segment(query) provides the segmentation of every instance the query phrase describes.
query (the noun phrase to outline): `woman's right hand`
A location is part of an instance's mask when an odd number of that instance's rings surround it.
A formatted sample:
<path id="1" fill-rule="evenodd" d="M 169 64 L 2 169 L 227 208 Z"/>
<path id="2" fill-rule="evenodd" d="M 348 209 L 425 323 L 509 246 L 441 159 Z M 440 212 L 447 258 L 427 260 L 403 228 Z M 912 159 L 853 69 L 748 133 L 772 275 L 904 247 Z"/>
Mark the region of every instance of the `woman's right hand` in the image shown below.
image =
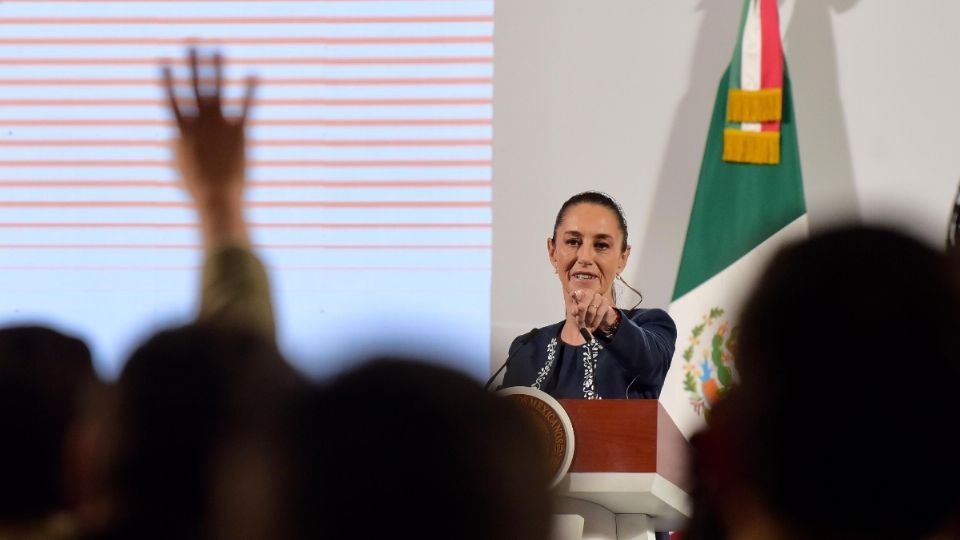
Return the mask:
<path id="1" fill-rule="evenodd" d="M 601 325 L 608 326 L 615 324 L 617 319 L 616 310 L 609 299 L 593 291 L 579 289 L 569 292 L 570 300 L 567 304 L 567 318 L 576 324 L 580 328 L 587 328 L 591 333 L 596 331 Z"/>

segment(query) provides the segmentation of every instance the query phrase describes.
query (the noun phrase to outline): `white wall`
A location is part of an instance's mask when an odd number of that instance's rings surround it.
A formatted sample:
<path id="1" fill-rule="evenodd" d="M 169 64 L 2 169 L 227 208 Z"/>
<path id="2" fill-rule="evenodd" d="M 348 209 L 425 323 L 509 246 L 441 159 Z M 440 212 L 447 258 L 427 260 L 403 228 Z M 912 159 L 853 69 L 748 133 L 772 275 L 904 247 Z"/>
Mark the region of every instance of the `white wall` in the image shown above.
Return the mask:
<path id="1" fill-rule="evenodd" d="M 494 177 L 491 366 L 499 366 L 514 335 L 563 319 L 561 289 L 546 260 L 545 242 L 560 204 L 570 195 L 589 188 L 613 193 L 626 210 L 633 253 L 624 276 L 644 292 L 646 307 L 664 307 L 669 303 L 718 82 L 732 52 L 742 1 L 736 0 L 498 0 L 495 19 Z M 942 245 L 960 171 L 960 36 L 960 3 L 955 0 L 781 0 L 786 56 L 792 78 L 809 219 L 814 230 L 845 219 L 896 223 L 936 245 Z"/>

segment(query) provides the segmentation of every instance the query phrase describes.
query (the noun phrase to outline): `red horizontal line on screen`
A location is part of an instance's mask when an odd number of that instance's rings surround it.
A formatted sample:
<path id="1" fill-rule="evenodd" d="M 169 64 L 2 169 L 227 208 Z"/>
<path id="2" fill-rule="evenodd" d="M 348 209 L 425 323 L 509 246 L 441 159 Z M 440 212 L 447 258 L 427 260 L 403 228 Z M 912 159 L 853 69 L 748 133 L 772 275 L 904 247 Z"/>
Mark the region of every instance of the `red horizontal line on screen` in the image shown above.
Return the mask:
<path id="1" fill-rule="evenodd" d="M 437 16 L 401 16 L 379 17 L 363 16 L 347 17 L 313 16 L 259 17 L 235 17 L 213 16 L 191 17 L 21 17 L 7 17 L 0 19 L 0 25 L 112 25 L 116 24 L 131 25 L 162 25 L 217 24 L 221 25 L 232 24 L 252 24 L 256 25 L 269 24 L 420 24 L 443 23 L 493 23 L 492 15 L 439 15 Z"/>
<path id="2" fill-rule="evenodd" d="M 298 3 L 302 2 L 317 3 L 390 3 L 430 2 L 459 4 L 468 3 L 486 3 L 493 0 L 277 0 L 277 3 Z M 168 3 L 172 2 L 189 3 L 219 3 L 223 2 L 238 3 L 261 3 L 265 0 L 94 0 L 98 3 Z M 8 3 L 30 3 L 34 4 L 47 3 L 72 3 L 78 0 L 4 0 Z"/>
<path id="3" fill-rule="evenodd" d="M 388 140 L 335 140 L 313 139 L 278 139 L 251 141 L 249 147 L 407 147 L 445 147 L 486 146 L 491 144 L 491 139 L 453 139 L 407 140 L 402 139 Z M 8 139 L 0 137 L 0 147 L 161 147 L 165 148 L 171 146 L 171 141 L 164 139 L 141 139 L 119 140 L 104 139 L 100 140 L 90 139 L 48 139 L 42 140 Z"/>
<path id="4" fill-rule="evenodd" d="M 313 272 L 324 271 L 336 272 L 340 271 L 349 272 L 378 271 L 401 272 L 477 272 L 490 271 L 491 267 L 413 267 L 391 266 L 328 266 L 324 265 L 306 266 L 266 265 L 270 271 L 309 271 Z M 135 271 L 200 271 L 201 265 L 185 265 L 181 266 L 171 265 L 164 266 L 154 265 L 133 266 L 129 265 L 0 265 L 0 271 Z"/>
<path id="5" fill-rule="evenodd" d="M 388 99 L 373 98 L 365 99 L 298 98 L 269 98 L 267 99 L 257 99 L 256 104 L 260 106 L 443 106 L 466 105 L 492 105 L 492 98 L 412 98 Z M 168 102 L 164 99 L 112 98 L 110 99 L 0 99 L 0 106 L 77 106 L 81 107 L 98 106 L 120 107 L 125 106 L 163 106 Z M 223 100 L 226 105 L 239 106 L 243 101 L 239 99 Z"/>
<path id="6" fill-rule="evenodd" d="M 458 4 L 469 3 L 486 3 L 493 0 L 278 0 L 277 3 L 299 3 L 303 2 L 312 3 L 390 3 L 429 2 Z M 265 0 L 96 0 L 97 3 L 168 3 L 172 2 L 187 3 L 223 3 L 227 2 L 234 3 L 261 3 Z M 29 3 L 33 4 L 48 3 L 72 3 L 78 0 L 5 0 L 6 3 Z"/>
<path id="7" fill-rule="evenodd" d="M 417 167 L 423 168 L 442 167 L 464 167 L 491 166 L 491 160 L 435 160 L 431 161 L 397 160 L 254 160 L 249 162 L 249 166 L 270 167 Z M 18 167 L 168 167 L 172 165 L 169 160 L 144 160 L 0 160 L 0 168 Z"/>
<path id="8" fill-rule="evenodd" d="M 492 64 L 493 58 L 489 56 L 472 56 L 468 57 L 361 57 L 339 58 L 322 57 L 318 58 L 308 57 L 273 57 L 236 59 L 223 62 L 229 65 L 239 64 L 252 65 L 393 65 L 474 64 Z M 185 61 L 159 57 L 150 57 L 146 58 L 0 58 L 0 65 L 25 65 L 29 66 L 52 65 L 147 65 L 184 63 Z"/>
<path id="9" fill-rule="evenodd" d="M 411 78 L 290 78 L 270 77 L 260 79 L 260 85 L 317 85 L 340 86 L 436 85 L 492 85 L 493 77 L 445 77 L 431 78 L 427 77 Z M 140 85 L 161 87 L 162 83 L 155 77 L 146 77 L 142 78 L 104 78 L 70 79 L 37 78 L 21 79 L 0 79 L 0 86 L 136 86 Z M 241 86 L 246 82 L 241 79 L 225 79 L 224 84 Z M 188 85 L 188 80 L 177 80 L 178 85 Z"/>
<path id="10" fill-rule="evenodd" d="M 484 188 L 493 186 L 490 180 L 348 180 L 255 180 L 247 182 L 247 186 L 258 188 L 309 188 L 314 187 L 352 189 L 368 189 L 439 188 Z M 177 181 L 167 180 L 0 180 L 0 188 L 92 188 L 107 187 L 130 188 L 180 188 L 181 184 Z"/>
<path id="11" fill-rule="evenodd" d="M 172 37 L 34 37 L 0 38 L 0 46 L 45 45 L 169 45 L 196 46 L 254 45 L 377 45 L 381 44 L 392 45 L 415 44 L 488 44 L 493 42 L 492 35 L 479 35 L 431 36 L 398 36 L 394 37 L 372 36 L 327 37 L 311 36 L 240 37 L 206 38 L 199 39 Z"/>
<path id="12" fill-rule="evenodd" d="M 306 271 L 389 271 L 412 272 L 441 272 L 454 271 L 467 272 L 490 271 L 492 267 L 413 267 L 391 266 L 327 266 L 323 265 L 313 266 L 308 265 L 304 266 L 290 266 L 286 265 L 278 266 L 268 266 L 266 267 L 271 270 Z"/>
<path id="13" fill-rule="evenodd" d="M 250 223 L 249 227 L 255 229 L 490 229 L 492 224 L 486 223 L 316 223 Z M 33 222 L 0 222 L 0 228 L 25 229 L 60 229 L 64 228 L 71 229 L 190 229 L 198 228 L 198 224 L 192 223 L 155 223 L 133 222 L 77 222 L 73 223 Z"/>
<path id="14" fill-rule="evenodd" d="M 489 118 L 449 118 L 427 119 L 418 118 L 412 119 L 396 118 L 398 119 L 252 119 L 247 124 L 253 126 L 325 126 L 346 127 L 369 126 L 391 126 L 395 127 L 416 126 L 460 126 L 491 125 L 493 121 Z M 7 126 L 132 126 L 144 127 L 163 126 L 174 126 L 172 120 L 158 119 L 64 119 L 36 118 L 34 119 L 0 119 L 0 127 Z"/>
<path id="15" fill-rule="evenodd" d="M 248 207 L 263 208 L 490 208 L 492 204 L 488 201 L 249 201 L 244 204 Z M 22 201 L 10 201 L 0 200 L 0 208 L 193 208 L 194 204 L 184 201 Z"/>
<path id="16" fill-rule="evenodd" d="M 461 245 L 451 244 L 309 244 L 253 244 L 254 249 L 328 250 L 488 250 L 492 247 L 488 244 L 465 244 Z M 142 249 L 173 250 L 182 250 L 203 249 L 200 244 L 100 244 L 96 243 L 84 244 L 48 244 L 32 243 L 30 244 L 0 244 L 0 250 L 24 249 L 28 250 L 55 249 L 85 249 L 123 250 Z"/>

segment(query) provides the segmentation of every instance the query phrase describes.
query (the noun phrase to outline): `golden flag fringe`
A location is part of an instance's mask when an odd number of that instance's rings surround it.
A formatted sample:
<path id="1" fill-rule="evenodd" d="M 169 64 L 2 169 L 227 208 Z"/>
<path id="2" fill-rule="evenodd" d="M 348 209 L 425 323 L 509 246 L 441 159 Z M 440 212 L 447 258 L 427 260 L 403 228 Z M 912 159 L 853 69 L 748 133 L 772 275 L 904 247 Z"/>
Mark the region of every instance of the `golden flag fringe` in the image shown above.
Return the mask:
<path id="1" fill-rule="evenodd" d="M 728 90 L 727 112 L 727 122 L 754 123 L 773 122 L 782 120 L 782 98 L 783 94 L 781 88 L 767 88 L 769 89 L 753 90 L 732 89 Z"/>
<path id="2" fill-rule="evenodd" d="M 760 132 L 746 131 L 730 128 L 724 128 L 723 160 L 731 162 L 773 165 L 780 164 L 780 132 Z"/>

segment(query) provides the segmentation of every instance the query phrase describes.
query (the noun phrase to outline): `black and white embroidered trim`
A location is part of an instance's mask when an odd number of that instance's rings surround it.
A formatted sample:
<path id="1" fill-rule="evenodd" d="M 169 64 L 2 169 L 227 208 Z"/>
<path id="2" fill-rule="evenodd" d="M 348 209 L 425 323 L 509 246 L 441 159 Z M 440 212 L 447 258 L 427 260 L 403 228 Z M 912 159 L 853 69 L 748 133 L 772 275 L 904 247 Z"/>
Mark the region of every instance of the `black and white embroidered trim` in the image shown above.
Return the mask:
<path id="1" fill-rule="evenodd" d="M 594 341 L 587 343 L 583 346 L 583 363 L 584 369 L 583 394 L 585 399 L 603 399 L 596 393 L 595 384 L 595 372 L 600 351 L 602 347 L 598 341 Z"/>
<path id="2" fill-rule="evenodd" d="M 541 385 L 546 379 L 554 364 L 556 356 L 556 351 L 558 344 L 557 339 L 553 338 L 549 343 L 547 347 L 547 359 L 545 365 L 541 368 L 535 381 L 531 386 L 539 390 L 541 389 Z"/>
<path id="3" fill-rule="evenodd" d="M 596 393 L 595 382 L 595 373 L 599 354 L 603 347 L 597 340 L 583 345 L 583 364 L 584 368 L 583 391 L 583 395 L 584 399 L 603 399 Z M 555 336 L 547 345 L 547 358 L 545 363 L 539 372 L 535 381 L 531 386 L 539 390 L 551 371 L 555 362 L 558 344 L 558 340 Z"/>

